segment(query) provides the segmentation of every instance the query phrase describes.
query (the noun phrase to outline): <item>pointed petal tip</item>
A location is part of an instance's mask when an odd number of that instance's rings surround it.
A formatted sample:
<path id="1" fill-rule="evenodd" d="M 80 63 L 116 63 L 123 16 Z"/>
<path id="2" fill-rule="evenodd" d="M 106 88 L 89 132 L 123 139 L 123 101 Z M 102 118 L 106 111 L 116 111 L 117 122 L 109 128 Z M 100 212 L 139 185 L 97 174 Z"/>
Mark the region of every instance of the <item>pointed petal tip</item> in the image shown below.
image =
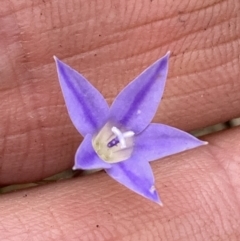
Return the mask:
<path id="1" fill-rule="evenodd" d="M 157 192 L 155 192 L 155 197 L 153 197 L 150 199 L 160 206 L 163 207 L 163 204 Z"/>
<path id="2" fill-rule="evenodd" d="M 163 204 L 157 192 L 156 191 L 157 199 L 155 202 L 160 206 L 163 207 Z"/>
<path id="3" fill-rule="evenodd" d="M 73 166 L 72 169 L 74 171 L 78 169 L 76 166 Z"/>
<path id="4" fill-rule="evenodd" d="M 55 61 L 56 62 L 59 60 L 54 54 L 53 57 L 53 58 Z"/>
<path id="5" fill-rule="evenodd" d="M 203 141 L 198 139 L 195 137 L 196 138 L 195 141 L 195 145 L 189 147 L 185 150 L 188 150 L 199 147 L 208 145 L 209 143 L 207 141 Z"/>
<path id="6" fill-rule="evenodd" d="M 205 146 L 205 145 L 208 145 L 210 143 L 206 141 L 198 140 L 199 141 L 199 145 L 198 146 Z M 197 147 L 197 146 L 196 146 Z"/>
<path id="7" fill-rule="evenodd" d="M 161 69 L 165 69 L 167 74 L 168 69 L 169 61 L 169 60 L 171 52 L 169 50 L 166 54 L 155 62 L 156 63 L 161 66 Z"/>
<path id="8" fill-rule="evenodd" d="M 165 68 L 168 68 L 168 64 L 171 53 L 169 50 L 165 55 L 158 59 L 153 65 L 156 63 L 160 64 L 161 65 L 165 66 Z"/>
<path id="9" fill-rule="evenodd" d="M 171 54 L 171 53 L 170 49 L 165 55 L 164 57 L 165 57 L 169 58 Z"/>
<path id="10" fill-rule="evenodd" d="M 53 55 L 53 58 L 57 67 L 57 70 L 62 62 L 57 56 Z"/>
<path id="11" fill-rule="evenodd" d="M 151 196 L 151 200 L 153 201 L 162 207 L 163 205 L 163 204 L 156 189 L 154 185 L 152 185 L 150 189 L 151 190 L 149 190 L 152 195 Z"/>

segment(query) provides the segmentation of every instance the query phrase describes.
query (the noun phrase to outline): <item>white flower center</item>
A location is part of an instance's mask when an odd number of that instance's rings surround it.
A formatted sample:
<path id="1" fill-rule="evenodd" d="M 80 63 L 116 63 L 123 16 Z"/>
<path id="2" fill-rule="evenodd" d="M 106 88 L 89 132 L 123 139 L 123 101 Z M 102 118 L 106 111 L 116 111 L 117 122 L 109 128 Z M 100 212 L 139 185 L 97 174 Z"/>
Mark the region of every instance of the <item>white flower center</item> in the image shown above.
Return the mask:
<path id="1" fill-rule="evenodd" d="M 93 146 L 94 149 L 101 159 L 109 163 L 114 163 L 126 160 L 127 159 L 131 156 L 133 149 L 134 141 L 133 143 L 134 138 L 133 138 L 135 133 L 132 131 L 127 131 L 122 128 L 121 129 L 115 126 L 110 123 L 107 123 L 93 138 L 92 142 Z"/>

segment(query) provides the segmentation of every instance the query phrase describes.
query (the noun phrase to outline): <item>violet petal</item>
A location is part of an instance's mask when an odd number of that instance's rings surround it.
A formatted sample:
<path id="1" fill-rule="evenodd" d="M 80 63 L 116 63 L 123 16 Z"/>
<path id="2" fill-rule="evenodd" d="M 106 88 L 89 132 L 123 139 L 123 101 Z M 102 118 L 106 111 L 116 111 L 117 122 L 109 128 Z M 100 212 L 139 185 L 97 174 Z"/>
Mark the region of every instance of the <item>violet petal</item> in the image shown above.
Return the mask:
<path id="1" fill-rule="evenodd" d="M 73 69 L 55 57 L 57 68 L 58 76 L 61 87 L 69 115 L 74 125 L 79 132 L 84 136 L 89 133 L 92 134 L 97 130 L 104 125 L 108 116 L 109 110 L 108 105 L 106 101 L 97 89 L 86 80 L 83 76 Z"/>
<path id="2" fill-rule="evenodd" d="M 78 149 L 75 155 L 75 163 L 73 169 L 82 169 L 86 170 L 97 169 L 101 169 L 110 168 L 111 166 L 110 164 L 105 162 L 100 159 L 93 148 L 92 143 L 92 135 L 88 134 L 87 134 Z"/>
<path id="3" fill-rule="evenodd" d="M 122 90 L 113 103 L 110 109 L 110 118 L 113 122 L 122 124 L 126 129 L 134 131 L 136 134 L 140 132 L 149 125 L 155 114 L 162 97 L 165 85 L 168 70 L 168 66 L 169 52 L 165 56 L 158 60 L 149 67 L 144 71 L 134 80 Z"/>
<path id="4" fill-rule="evenodd" d="M 138 155 L 146 161 L 150 161 L 165 157 L 171 155 L 197 147 L 208 143 L 202 141 L 187 133 L 173 127 L 162 124 L 150 124 L 144 131 L 135 137 L 134 151 L 133 155 Z"/>
<path id="5" fill-rule="evenodd" d="M 133 156 L 129 159 L 123 162 L 117 163 L 113 165 L 110 169 L 106 169 L 105 171 L 114 179 L 128 188 L 137 193 L 161 205 L 161 202 L 157 192 L 156 191 L 154 185 L 154 179 L 152 171 L 149 163 L 141 159 L 137 159 Z"/>

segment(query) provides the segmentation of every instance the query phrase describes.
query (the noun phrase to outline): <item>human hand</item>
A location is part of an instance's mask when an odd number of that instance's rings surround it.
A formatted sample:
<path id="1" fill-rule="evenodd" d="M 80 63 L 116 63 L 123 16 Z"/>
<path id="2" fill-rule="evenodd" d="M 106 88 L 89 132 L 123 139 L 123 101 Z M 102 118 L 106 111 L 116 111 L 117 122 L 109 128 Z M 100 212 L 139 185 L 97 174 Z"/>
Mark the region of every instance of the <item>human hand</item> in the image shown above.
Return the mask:
<path id="1" fill-rule="evenodd" d="M 169 124 L 185 130 L 192 130 L 228 120 L 240 115 L 239 80 L 239 19 L 237 6 L 239 2 L 230 0 L 220 3 L 191 1 L 180 4 L 157 1 L 127 2 L 104 2 L 104 5 L 96 2 L 41 1 L 32 3 L 11 2 L 3 0 L 0 20 L 2 36 L 1 41 L 1 102 L 0 106 L 1 124 L 0 183 L 4 185 L 15 183 L 37 181 L 71 167 L 73 163 L 74 152 L 82 139 L 72 125 L 67 113 L 60 91 L 52 56 L 56 55 L 84 74 L 102 93 L 110 103 L 121 89 L 141 71 L 168 50 L 172 51 L 169 74 L 163 100 L 154 121 Z M 0 217 L 1 221 L 0 230 L 1 240 L 152 240 L 238 240 L 239 232 L 239 145 L 240 129 L 236 128 L 231 130 L 209 136 L 205 138 L 210 144 L 206 146 L 151 163 L 156 179 L 156 184 L 164 204 L 162 208 L 136 195 L 112 180 L 103 172 L 28 190 L 21 191 L 1 196 Z"/>

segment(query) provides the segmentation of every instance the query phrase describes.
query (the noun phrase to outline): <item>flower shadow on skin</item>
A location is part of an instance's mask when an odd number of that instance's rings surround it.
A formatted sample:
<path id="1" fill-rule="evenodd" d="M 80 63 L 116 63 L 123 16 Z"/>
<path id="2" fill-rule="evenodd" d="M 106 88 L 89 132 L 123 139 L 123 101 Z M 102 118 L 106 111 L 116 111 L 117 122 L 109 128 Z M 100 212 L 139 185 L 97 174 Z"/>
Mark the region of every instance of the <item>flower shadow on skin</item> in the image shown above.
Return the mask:
<path id="1" fill-rule="evenodd" d="M 121 91 L 110 108 L 106 101 L 97 89 L 82 75 L 55 57 L 57 68 L 58 76 L 64 98 L 69 115 L 74 125 L 78 131 L 84 138 L 75 155 L 75 163 L 73 169 L 82 169 L 87 170 L 104 168 L 107 174 L 120 183 L 137 193 L 161 205 L 162 203 L 156 190 L 154 184 L 154 177 L 149 162 L 161 158 L 206 144 L 189 134 L 180 130 L 166 125 L 150 123 L 154 116 L 160 103 L 164 90 L 168 69 L 168 65 L 170 52 L 158 60 L 145 70 Z"/>

